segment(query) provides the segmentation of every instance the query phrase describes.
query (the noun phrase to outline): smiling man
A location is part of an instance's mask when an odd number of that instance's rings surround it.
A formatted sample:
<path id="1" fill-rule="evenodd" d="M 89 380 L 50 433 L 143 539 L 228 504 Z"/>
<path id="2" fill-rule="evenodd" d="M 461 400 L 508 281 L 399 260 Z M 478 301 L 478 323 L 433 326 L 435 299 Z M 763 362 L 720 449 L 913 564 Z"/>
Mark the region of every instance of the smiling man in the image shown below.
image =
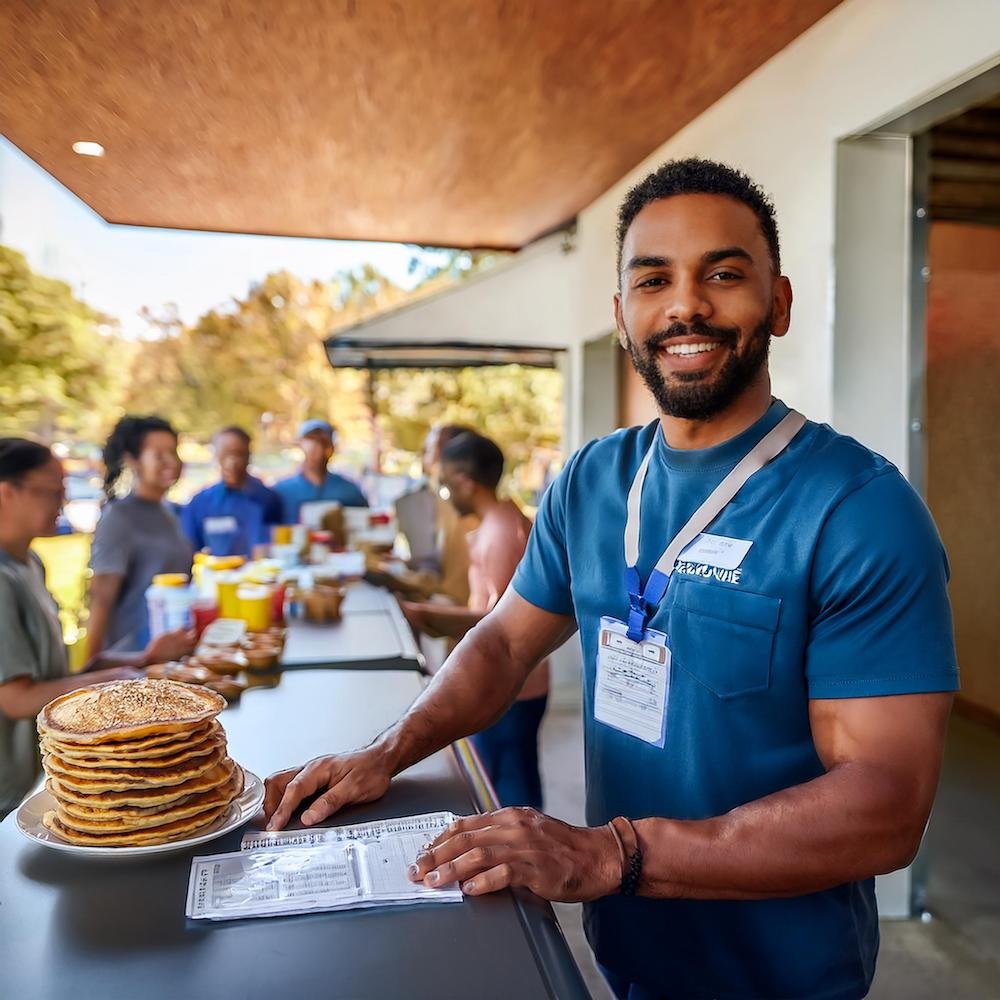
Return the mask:
<path id="1" fill-rule="evenodd" d="M 657 401 L 659 420 L 591 443 L 576 454 L 545 497 L 514 583 L 490 615 L 473 629 L 404 718 L 362 752 L 317 760 L 269 778 L 265 806 L 272 828 L 283 827 L 303 798 L 320 793 L 303 814 L 304 823 L 318 823 L 344 804 L 380 797 L 395 774 L 439 748 L 494 721 L 510 705 L 534 664 L 579 628 L 583 648 L 588 827 L 574 827 L 530 810 L 510 809 L 457 821 L 416 859 L 411 876 L 433 886 L 458 880 L 470 896 L 520 884 L 549 899 L 585 901 L 588 937 L 617 997 L 836 1000 L 863 997 L 871 984 L 879 941 L 873 876 L 907 865 L 917 850 L 936 789 L 951 693 L 957 686 L 945 556 L 928 511 L 894 466 L 853 440 L 802 417 L 771 396 L 767 362 L 771 341 L 789 330 L 793 292 L 782 272 L 772 204 L 753 181 L 726 165 L 694 159 L 668 163 L 629 191 L 619 214 L 619 290 L 613 303 L 621 341 Z"/>

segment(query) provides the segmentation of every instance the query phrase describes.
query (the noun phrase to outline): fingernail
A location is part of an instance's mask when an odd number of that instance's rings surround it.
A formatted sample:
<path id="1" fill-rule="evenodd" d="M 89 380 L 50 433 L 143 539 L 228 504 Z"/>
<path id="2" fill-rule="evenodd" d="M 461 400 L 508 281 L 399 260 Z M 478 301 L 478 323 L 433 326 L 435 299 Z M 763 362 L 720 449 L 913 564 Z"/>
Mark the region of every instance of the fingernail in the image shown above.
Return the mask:
<path id="1" fill-rule="evenodd" d="M 417 864 L 411 864 L 408 869 L 408 873 L 411 879 L 416 879 L 419 874 L 419 870 Z"/>
<path id="2" fill-rule="evenodd" d="M 472 880 L 465 882 L 461 887 L 463 892 L 466 893 L 470 893 L 474 891 L 476 887 L 476 883 Z"/>
<path id="3" fill-rule="evenodd" d="M 440 881 L 440 876 L 439 872 L 433 870 L 427 877 L 427 881 L 432 884 L 436 884 Z"/>

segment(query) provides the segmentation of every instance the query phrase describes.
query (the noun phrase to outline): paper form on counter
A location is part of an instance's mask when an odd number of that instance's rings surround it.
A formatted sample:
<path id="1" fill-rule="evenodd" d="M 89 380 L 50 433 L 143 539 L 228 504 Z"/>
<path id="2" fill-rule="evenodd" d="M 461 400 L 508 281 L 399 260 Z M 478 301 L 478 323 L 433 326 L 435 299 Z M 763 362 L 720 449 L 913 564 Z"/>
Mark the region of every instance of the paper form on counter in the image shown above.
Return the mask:
<path id="1" fill-rule="evenodd" d="M 251 834 L 244 836 L 240 852 L 193 858 L 185 913 L 192 919 L 225 920 L 375 906 L 462 901 L 463 895 L 456 884 L 432 890 L 409 881 L 406 870 L 422 847 L 455 819 L 452 813 L 435 813 L 335 828 Z"/>

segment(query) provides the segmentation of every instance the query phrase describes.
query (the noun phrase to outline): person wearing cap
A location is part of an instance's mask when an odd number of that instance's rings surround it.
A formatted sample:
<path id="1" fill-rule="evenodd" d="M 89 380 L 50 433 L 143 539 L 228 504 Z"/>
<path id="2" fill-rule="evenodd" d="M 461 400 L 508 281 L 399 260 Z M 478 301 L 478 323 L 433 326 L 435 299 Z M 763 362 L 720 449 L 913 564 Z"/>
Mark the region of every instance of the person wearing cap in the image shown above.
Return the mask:
<path id="1" fill-rule="evenodd" d="M 214 556 L 251 556 L 254 547 L 270 542 L 270 526 L 282 523 L 283 510 L 281 497 L 248 472 L 251 455 L 251 437 L 241 427 L 229 426 L 218 432 L 213 441 L 221 476 L 219 482 L 198 492 L 181 511 L 181 524 L 196 551 L 207 551 Z"/>
<path id="2" fill-rule="evenodd" d="M 369 507 L 367 498 L 356 483 L 344 476 L 329 470 L 328 465 L 334 453 L 335 430 L 330 423 L 321 419 L 311 419 L 302 423 L 298 432 L 298 442 L 303 454 L 303 461 L 298 473 L 276 483 L 273 488 L 280 498 L 282 505 L 282 521 L 286 524 L 298 523 L 300 510 L 303 504 L 316 501 L 338 502 L 345 507 Z"/>

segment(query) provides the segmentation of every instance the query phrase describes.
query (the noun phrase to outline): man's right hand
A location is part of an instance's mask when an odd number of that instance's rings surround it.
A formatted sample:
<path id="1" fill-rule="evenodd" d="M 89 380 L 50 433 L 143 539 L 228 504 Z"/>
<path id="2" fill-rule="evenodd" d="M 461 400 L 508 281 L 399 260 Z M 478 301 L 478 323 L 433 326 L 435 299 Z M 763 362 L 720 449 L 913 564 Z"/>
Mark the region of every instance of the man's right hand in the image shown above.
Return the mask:
<path id="1" fill-rule="evenodd" d="M 374 747 L 348 754 L 318 757 L 301 767 L 277 772 L 266 779 L 264 806 L 268 832 L 283 829 L 300 803 L 317 792 L 323 791 L 302 814 L 302 822 L 308 826 L 318 823 L 347 805 L 375 801 L 388 790 L 393 771 L 382 750 Z"/>

